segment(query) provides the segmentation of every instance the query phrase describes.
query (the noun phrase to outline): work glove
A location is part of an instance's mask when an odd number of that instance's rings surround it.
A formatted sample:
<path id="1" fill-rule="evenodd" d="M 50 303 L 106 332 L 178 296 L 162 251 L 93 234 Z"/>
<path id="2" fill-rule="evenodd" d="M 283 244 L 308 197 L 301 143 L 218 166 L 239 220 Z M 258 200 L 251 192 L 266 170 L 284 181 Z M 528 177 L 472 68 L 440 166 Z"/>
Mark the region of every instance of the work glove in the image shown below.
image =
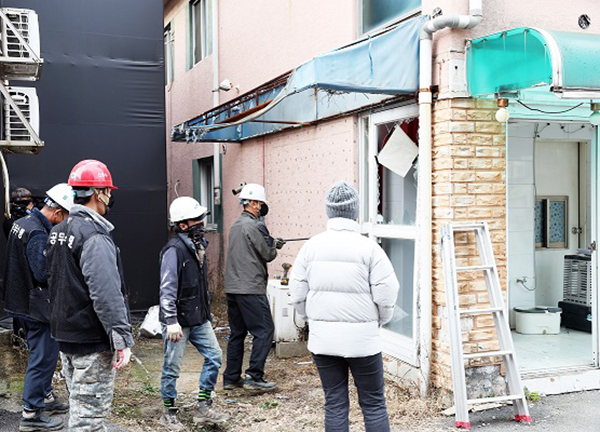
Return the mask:
<path id="1" fill-rule="evenodd" d="M 177 343 L 182 336 L 183 338 L 183 332 L 181 327 L 178 323 L 174 323 L 176 324 L 167 325 L 167 340 Z"/>
<path id="2" fill-rule="evenodd" d="M 131 350 L 128 346 L 126 349 L 120 350 L 117 351 L 117 361 L 113 364 L 114 368 L 118 370 L 119 369 L 126 366 L 130 361 L 132 353 L 131 354 Z"/>
<path id="3" fill-rule="evenodd" d="M 279 238 L 276 238 L 274 242 L 276 249 L 281 249 L 286 243 L 283 239 L 278 237 Z"/>

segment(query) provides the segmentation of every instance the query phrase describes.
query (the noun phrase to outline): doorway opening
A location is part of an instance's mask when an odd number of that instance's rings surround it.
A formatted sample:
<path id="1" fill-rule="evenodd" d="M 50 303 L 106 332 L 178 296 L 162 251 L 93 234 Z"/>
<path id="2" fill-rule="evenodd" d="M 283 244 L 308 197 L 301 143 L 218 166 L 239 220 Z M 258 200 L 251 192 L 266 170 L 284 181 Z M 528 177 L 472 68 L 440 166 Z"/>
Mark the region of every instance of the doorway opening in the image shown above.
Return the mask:
<path id="1" fill-rule="evenodd" d="M 595 273 L 592 269 L 593 238 L 592 209 L 596 201 L 592 193 L 592 180 L 595 174 L 592 146 L 594 129 L 588 124 L 533 122 L 509 123 L 507 130 L 507 148 L 508 284 L 511 325 L 520 368 L 525 373 L 577 367 L 590 367 L 595 364 L 592 328 L 592 301 Z"/>

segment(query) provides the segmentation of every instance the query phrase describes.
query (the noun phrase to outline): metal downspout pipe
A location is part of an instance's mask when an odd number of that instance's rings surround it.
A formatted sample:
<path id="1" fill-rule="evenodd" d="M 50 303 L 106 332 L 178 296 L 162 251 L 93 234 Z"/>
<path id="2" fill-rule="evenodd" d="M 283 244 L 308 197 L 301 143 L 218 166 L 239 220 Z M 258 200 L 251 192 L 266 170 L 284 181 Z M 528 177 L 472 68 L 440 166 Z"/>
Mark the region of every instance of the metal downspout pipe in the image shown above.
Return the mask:
<path id="1" fill-rule="evenodd" d="M 420 244 L 419 251 L 420 271 L 419 310 L 420 314 L 419 327 L 420 345 L 418 353 L 420 368 L 420 390 L 423 397 L 427 396 L 430 387 L 432 332 L 432 240 L 432 134 L 432 36 L 435 31 L 445 28 L 460 28 L 469 29 L 478 25 L 482 19 L 482 0 L 469 0 L 469 15 L 440 16 L 424 24 L 420 36 L 419 75 L 419 168 L 419 202 L 420 218 L 419 236 Z"/>
<path id="2" fill-rule="evenodd" d="M 212 17 L 211 17 L 213 25 L 212 55 L 213 69 L 213 89 L 219 89 L 219 38 L 218 1 L 214 1 L 212 4 Z M 217 192 L 219 195 L 219 201 L 222 205 L 221 169 L 220 156 L 220 144 L 215 142 L 213 145 L 213 190 L 212 192 L 215 199 Z M 216 107 L 220 105 L 220 98 L 219 91 L 213 91 L 213 107 Z"/>

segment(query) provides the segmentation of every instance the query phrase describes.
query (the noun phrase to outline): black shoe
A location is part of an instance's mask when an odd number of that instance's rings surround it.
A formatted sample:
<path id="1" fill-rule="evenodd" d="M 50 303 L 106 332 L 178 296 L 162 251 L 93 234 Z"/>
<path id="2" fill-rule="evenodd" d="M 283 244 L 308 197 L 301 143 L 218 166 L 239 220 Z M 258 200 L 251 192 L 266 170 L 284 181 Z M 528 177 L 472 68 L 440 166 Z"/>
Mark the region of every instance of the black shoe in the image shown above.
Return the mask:
<path id="1" fill-rule="evenodd" d="M 244 382 L 244 389 L 253 390 L 263 390 L 267 391 L 276 389 L 276 382 L 268 382 L 263 379 L 264 378 L 254 379 L 248 375 Z"/>
<path id="2" fill-rule="evenodd" d="M 223 389 L 226 390 L 231 390 L 244 388 L 244 380 L 240 378 L 238 381 L 231 383 L 224 383 L 223 385 Z"/>
<path id="3" fill-rule="evenodd" d="M 55 394 L 51 394 L 44 399 L 45 405 L 44 412 L 48 415 L 63 414 L 69 412 L 69 403 L 61 402 Z"/>
<path id="4" fill-rule="evenodd" d="M 29 418 L 22 417 L 19 426 L 19 431 L 26 432 L 34 432 L 53 431 L 62 429 L 64 425 L 63 421 L 60 419 L 53 419 L 51 418 L 41 410 L 38 410 L 33 417 Z"/>

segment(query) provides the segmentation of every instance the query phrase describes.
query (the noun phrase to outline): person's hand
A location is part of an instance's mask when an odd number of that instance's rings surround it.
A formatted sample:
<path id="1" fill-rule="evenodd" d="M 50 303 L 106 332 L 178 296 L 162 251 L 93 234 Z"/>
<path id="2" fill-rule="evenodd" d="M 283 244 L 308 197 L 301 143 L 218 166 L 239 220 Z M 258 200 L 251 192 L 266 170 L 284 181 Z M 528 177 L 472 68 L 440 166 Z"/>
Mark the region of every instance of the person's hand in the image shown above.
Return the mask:
<path id="1" fill-rule="evenodd" d="M 114 368 L 118 370 L 122 367 L 126 366 L 130 361 L 132 353 L 131 354 L 131 350 L 128 346 L 126 349 L 120 350 L 117 351 L 117 362 L 113 363 Z"/>
<path id="2" fill-rule="evenodd" d="M 277 249 L 281 249 L 286 243 L 283 239 L 278 237 L 279 238 L 276 238 L 274 243 L 276 248 Z"/>
<path id="3" fill-rule="evenodd" d="M 177 343 L 176 342 L 180 341 L 178 340 L 183 337 L 183 332 L 181 327 L 178 323 L 174 323 L 176 324 L 167 325 L 167 340 Z"/>

